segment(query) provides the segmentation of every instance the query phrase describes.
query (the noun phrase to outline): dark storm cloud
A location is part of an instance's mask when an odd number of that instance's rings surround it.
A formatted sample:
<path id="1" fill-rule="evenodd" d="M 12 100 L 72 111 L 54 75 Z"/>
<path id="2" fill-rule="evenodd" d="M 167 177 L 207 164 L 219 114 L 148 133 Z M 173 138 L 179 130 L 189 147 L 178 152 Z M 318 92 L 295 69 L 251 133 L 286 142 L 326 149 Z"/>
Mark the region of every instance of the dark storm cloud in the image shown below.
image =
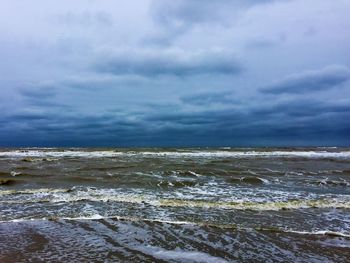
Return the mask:
<path id="1" fill-rule="evenodd" d="M 17 113 L 19 114 L 15 114 L 7 118 L 7 121 L 15 123 L 16 122 L 24 122 L 28 121 L 28 122 L 45 120 L 49 120 L 50 118 L 47 114 L 37 113 Z"/>
<path id="2" fill-rule="evenodd" d="M 198 120 L 198 116 L 183 116 L 179 117 L 180 124 L 167 125 L 163 126 L 162 130 L 156 132 L 160 138 L 165 138 L 172 139 L 168 143 L 183 143 L 193 145 L 260 145 L 288 145 L 289 140 L 293 144 L 298 143 L 303 145 L 318 143 L 320 138 L 324 138 L 323 144 L 334 143 L 334 137 L 328 137 L 331 133 L 338 141 L 346 139 L 347 135 L 344 131 L 350 128 L 350 125 L 344 122 L 344 118 L 349 117 L 349 113 L 341 115 L 333 115 L 331 122 L 328 117 L 320 117 L 313 119 L 308 119 L 296 118 L 286 119 L 285 117 L 275 118 L 271 121 L 271 116 L 257 116 L 248 114 L 243 116 L 241 113 L 227 112 L 220 114 L 202 116 L 202 119 L 207 121 L 204 123 L 195 122 L 186 120 L 193 119 Z M 302 136 L 303 140 L 299 140 Z"/>
<path id="3" fill-rule="evenodd" d="M 314 136 L 325 137 L 329 134 L 334 134 L 340 138 L 347 138 L 345 131 L 350 129 L 350 125 L 346 121 L 350 116 L 350 106 L 344 102 L 343 104 L 335 104 L 314 100 L 293 100 L 286 102 L 281 102 L 270 108 L 269 103 L 235 109 L 230 108 L 223 110 L 202 110 L 197 112 L 181 110 L 177 112 L 161 111 L 156 112 L 152 111 L 140 112 L 136 120 L 130 120 L 131 115 L 135 117 L 135 113 L 131 114 L 119 112 L 119 116 L 111 113 L 93 116 L 89 115 L 77 116 L 73 114 L 69 115 L 51 113 L 47 114 L 18 114 L 8 117 L 8 124 L 13 132 L 17 127 L 19 131 L 26 132 L 33 137 L 33 141 L 39 143 L 42 136 L 52 142 L 60 141 L 64 143 L 63 137 L 69 143 L 88 145 L 98 144 L 115 145 L 182 145 L 186 144 L 195 145 L 220 145 L 224 144 L 237 145 L 241 143 L 246 145 L 252 142 L 256 142 L 264 138 L 268 143 L 273 145 L 276 138 L 293 139 L 300 137 L 307 138 Z M 31 124 L 23 127 L 23 123 Z M 7 132 L 4 128 L 2 132 Z"/>
<path id="4" fill-rule="evenodd" d="M 34 2 L 3 0 L 0 11 L 0 90 L 0 145 L 65 146 L 116 146 L 203 145 L 279 145 L 291 142 L 295 145 L 307 144 L 313 140 L 317 144 L 349 144 L 350 95 L 349 40 L 349 2 L 342 0 L 319 0 L 317 4 L 300 0 L 197 0 L 103 1 L 69 0 L 54 1 L 38 0 Z"/>
<path id="5" fill-rule="evenodd" d="M 270 115 L 283 114 L 288 117 L 308 117 L 317 116 L 325 114 L 340 113 L 350 113 L 350 104 L 341 104 L 327 103 L 320 101 L 311 99 L 307 100 L 298 100 L 279 103 L 273 106 L 268 106 L 264 108 L 255 110 L 254 111 L 255 114 Z"/>
<path id="6" fill-rule="evenodd" d="M 216 127 L 217 125 L 229 122 L 235 122 L 240 123 L 244 121 L 245 115 L 242 111 L 230 109 L 228 110 L 207 110 L 196 112 L 188 112 L 166 113 L 161 113 L 155 114 L 146 118 L 147 121 L 158 123 L 158 126 L 162 127 L 162 124 L 165 124 L 166 126 L 181 127 L 185 129 L 195 125 L 206 129 L 210 129 Z"/>
<path id="7" fill-rule="evenodd" d="M 132 145 L 183 145 L 193 143 L 190 145 L 205 145 L 209 140 L 212 145 L 234 144 L 234 138 L 240 138 L 240 143 L 254 142 L 254 138 L 264 138 L 272 144 L 274 137 L 291 139 L 299 137 L 315 136 L 319 138 L 328 134 L 334 134 L 339 138 L 345 138 L 348 125 L 345 120 L 350 117 L 350 104 L 343 102 L 328 102 L 316 99 L 296 99 L 291 98 L 287 100 L 273 99 L 269 96 L 262 96 L 243 99 L 235 98 L 235 93 L 230 91 L 202 92 L 180 97 L 178 104 L 145 104 L 143 110 L 136 111 L 129 108 L 120 108 L 113 112 L 95 115 L 68 113 L 50 106 L 50 98 L 57 95 L 57 91 L 63 87 L 74 88 L 79 83 L 79 90 L 89 87 L 93 78 L 85 81 L 83 76 L 55 83 L 32 86 L 27 90 L 21 90 L 20 94 L 29 101 L 43 107 L 44 111 L 40 113 L 20 112 L 6 118 L 0 118 L 0 123 L 6 123 L 3 133 L 8 129 L 18 131 L 29 134 L 37 144 L 46 143 L 39 138 L 43 137 L 53 143 L 57 142 L 80 145 L 109 144 Z M 310 84 L 310 77 L 326 81 L 327 85 L 345 81 L 338 76 L 346 75 L 347 67 L 328 67 L 318 71 L 299 74 L 295 78 L 300 84 L 302 79 L 307 79 Z M 96 77 L 97 91 L 110 87 L 113 79 Z M 197 107 L 196 111 L 185 108 L 193 106 Z M 221 105 L 224 109 L 219 109 L 214 105 Z M 45 101 L 49 102 L 45 108 Z M 67 141 L 62 141 L 65 136 Z M 9 139 L 13 135 L 7 135 Z"/>
<path id="8" fill-rule="evenodd" d="M 350 108 L 349 101 L 346 103 L 337 103 L 324 102 L 310 99 L 310 100 L 293 101 L 281 103 L 278 104 L 271 109 L 266 111 L 266 115 L 276 114 L 277 113 L 282 114 L 289 119 L 308 118 L 308 120 L 311 120 L 319 118 L 326 118 L 326 119 L 330 116 L 339 116 L 342 114 L 350 114 Z M 314 124 L 309 123 L 310 127 Z"/>
<path id="9" fill-rule="evenodd" d="M 267 93 L 275 94 L 290 93 L 303 93 L 312 92 L 330 89 L 338 86 L 344 83 L 350 79 L 350 68 L 343 66 L 330 66 L 319 70 L 313 71 L 309 71 L 302 73 L 293 75 L 283 80 L 271 85 L 261 89 L 262 92 Z"/>
<path id="10" fill-rule="evenodd" d="M 103 73 L 108 73 L 116 75 L 126 75 L 130 74 L 151 77 L 162 75 L 170 75 L 183 76 L 201 74 L 230 74 L 234 75 L 239 74 L 242 70 L 242 66 L 237 60 L 231 52 L 225 51 L 203 51 L 190 53 L 182 50 L 170 50 L 166 51 L 154 50 L 126 50 L 100 56 L 94 68 L 96 71 Z"/>
<path id="11" fill-rule="evenodd" d="M 19 113 L 7 116 L 0 116 L 0 123 L 7 123 L 0 131 L 0 143 L 4 144 L 33 146 L 36 145 L 52 145 L 71 146 L 94 145 L 96 146 L 107 145 L 112 139 L 114 143 L 124 143 L 129 144 L 134 141 L 135 137 L 142 138 L 146 128 L 142 121 L 130 121 L 127 116 L 119 116 L 115 114 L 107 114 L 91 115 L 83 114 L 79 115 L 75 114 L 69 114 L 62 112 L 53 111 L 42 113 Z"/>
<path id="12" fill-rule="evenodd" d="M 155 123 L 157 127 L 171 127 L 179 129 L 180 127 L 185 131 L 195 126 L 203 131 L 211 132 L 216 131 L 219 133 L 236 133 L 232 130 L 251 132 L 258 134 L 265 130 L 291 129 L 292 134 L 293 128 L 304 129 L 309 132 L 313 131 L 317 132 L 320 126 L 327 130 L 333 130 L 339 128 L 339 122 L 346 126 L 346 116 L 350 116 L 350 107 L 348 103 L 338 104 L 331 103 L 315 100 L 292 100 L 278 103 L 270 107 L 271 102 L 238 108 L 230 108 L 223 110 L 203 110 L 198 112 L 188 111 L 177 112 L 171 113 L 167 112 L 163 113 L 160 112 L 151 116 L 146 117 L 146 122 Z"/>

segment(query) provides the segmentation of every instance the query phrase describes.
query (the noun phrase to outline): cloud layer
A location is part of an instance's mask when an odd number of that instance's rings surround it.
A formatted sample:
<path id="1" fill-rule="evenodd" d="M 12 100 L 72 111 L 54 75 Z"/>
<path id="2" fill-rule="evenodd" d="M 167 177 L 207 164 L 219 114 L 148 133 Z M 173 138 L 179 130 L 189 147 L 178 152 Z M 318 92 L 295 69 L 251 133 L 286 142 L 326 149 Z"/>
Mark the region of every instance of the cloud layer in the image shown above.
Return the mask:
<path id="1" fill-rule="evenodd" d="M 276 94 L 287 93 L 298 93 L 315 92 L 330 89 L 341 85 L 347 82 L 350 78 L 350 69 L 345 66 L 331 66 L 318 70 L 308 71 L 297 74 L 292 75 L 274 84 L 267 87 L 262 90 L 264 92 Z"/>
<path id="2" fill-rule="evenodd" d="M 337 145 L 348 146 L 350 141 L 350 55 L 349 51 L 350 37 L 347 30 L 350 26 L 350 2 L 345 0 L 327 1 L 278 0 L 250 1 L 210 0 L 131 0 L 127 2 L 111 0 L 73 1 L 63 0 L 58 3 L 42 0 L 33 2 L 4 0 L 0 12 L 0 146 L 194 146 Z"/>
<path id="3" fill-rule="evenodd" d="M 225 51 L 215 51 L 207 50 L 195 52 L 187 52 L 183 50 L 130 50 L 128 49 L 106 54 L 96 63 L 95 68 L 98 72 L 108 73 L 116 75 L 126 75 L 128 74 L 152 77 L 160 75 L 173 75 L 182 76 L 200 74 L 238 74 L 242 69 L 242 67 L 231 52 Z"/>

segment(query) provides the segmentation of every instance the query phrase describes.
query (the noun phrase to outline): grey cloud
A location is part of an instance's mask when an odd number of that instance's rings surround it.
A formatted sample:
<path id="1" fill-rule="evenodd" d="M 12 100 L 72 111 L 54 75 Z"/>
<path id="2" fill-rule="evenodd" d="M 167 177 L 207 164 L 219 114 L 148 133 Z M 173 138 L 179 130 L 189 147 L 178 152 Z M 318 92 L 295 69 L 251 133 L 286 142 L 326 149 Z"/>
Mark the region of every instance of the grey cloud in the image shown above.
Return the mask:
<path id="1" fill-rule="evenodd" d="M 8 117 L 8 121 L 10 120 L 13 122 L 33 121 L 42 120 L 49 120 L 49 116 L 47 114 L 37 113 L 17 113 L 19 114 L 15 114 L 10 117 Z"/>
<path id="2" fill-rule="evenodd" d="M 277 94 L 288 93 L 301 93 L 312 92 L 316 91 L 325 90 L 336 87 L 342 84 L 350 79 L 350 69 L 345 66 L 331 66 L 318 70 L 312 71 L 308 71 L 290 76 L 281 81 L 275 83 L 260 90 L 265 93 Z"/>
<path id="3" fill-rule="evenodd" d="M 4 119 L 6 124 L 0 132 L 0 138 L 6 138 L 5 142 L 0 140 L 0 143 L 7 145 L 53 145 L 69 146 L 74 145 L 90 145 L 94 144 L 99 146 L 106 145 L 106 141 L 130 143 L 135 136 L 140 138 L 145 129 L 142 122 L 133 122 L 127 119 L 127 116 L 118 116 L 114 114 L 99 114 L 94 116 L 85 114 L 78 115 L 74 113 L 69 114 L 61 112 L 33 113 L 20 112 L 15 114 L 0 117 L 0 124 Z M 30 140 L 24 138 L 30 138 Z"/>
<path id="4" fill-rule="evenodd" d="M 74 114 L 39 114 L 27 113 L 17 114 L 9 117 L 11 130 L 18 135 L 16 127 L 22 127 L 19 131 L 25 131 L 33 137 L 32 142 L 40 144 L 40 138 L 48 139 L 57 145 L 74 144 L 90 145 L 94 143 L 105 145 L 168 145 L 210 145 L 214 144 L 247 145 L 252 142 L 264 141 L 273 144 L 278 137 L 278 143 L 288 142 L 288 140 L 302 136 L 303 140 L 317 136 L 317 138 L 325 137 L 332 133 L 338 138 L 346 138 L 350 126 L 346 121 L 350 116 L 350 107 L 345 102 L 342 104 L 330 103 L 314 100 L 310 101 L 304 100 L 293 100 L 279 103 L 272 107 L 267 104 L 256 104 L 255 108 L 242 105 L 240 109 L 210 110 L 205 110 L 194 112 L 179 108 L 177 112 L 159 110 L 155 111 L 150 110 L 141 112 L 136 120 L 129 119 L 137 113 L 119 112 L 119 115 L 111 113 L 101 114 L 95 116 L 87 115 L 78 116 Z M 153 105 L 154 109 L 158 109 L 157 105 Z M 23 129 L 23 124 L 28 125 Z"/>
<path id="5" fill-rule="evenodd" d="M 348 103 L 342 103 L 326 102 L 318 100 L 313 99 L 309 99 L 297 100 L 291 100 L 282 102 L 278 102 L 273 105 L 268 104 L 264 106 L 256 106 L 250 109 L 250 114 L 259 117 L 265 116 L 272 119 L 280 117 L 286 119 L 294 120 L 298 118 L 317 118 L 315 117 L 345 113 L 350 115 L 350 107 Z"/>
<path id="6" fill-rule="evenodd" d="M 161 113 L 155 114 L 146 118 L 147 121 L 153 121 L 157 123 L 162 128 L 162 123 L 174 127 L 179 126 L 184 126 L 188 128 L 192 126 L 200 126 L 206 129 L 210 129 L 220 124 L 235 121 L 239 124 L 245 118 L 240 111 L 229 109 L 231 110 L 207 110 L 196 112 L 186 112 L 186 111 L 174 113 Z"/>
<path id="7" fill-rule="evenodd" d="M 311 26 L 303 32 L 303 35 L 306 37 L 312 37 L 316 35 L 317 35 L 318 31 L 319 30 L 317 30 L 313 27 Z"/>
<path id="8" fill-rule="evenodd" d="M 205 21 L 210 20 L 218 16 L 218 7 L 220 7 L 224 4 L 228 5 L 231 1 L 227 0 L 211 1 L 204 0 L 204 1 L 189 0 L 185 1 L 181 0 L 179 1 L 153 1 L 153 4 L 151 8 L 151 13 L 153 18 L 155 22 L 162 26 L 180 29 L 183 27 L 189 26 L 191 24 Z"/>
<path id="9" fill-rule="evenodd" d="M 48 109 L 55 107 L 56 108 L 62 108 L 67 111 L 71 108 L 68 104 L 62 103 L 57 100 L 57 96 L 59 92 L 60 87 L 58 83 L 51 82 L 53 83 L 47 84 L 40 83 L 36 84 L 32 83 L 33 84 L 21 85 L 17 92 L 22 96 L 24 104 L 26 105 Z"/>
<path id="10" fill-rule="evenodd" d="M 312 138 L 319 144 L 324 144 L 327 138 L 337 143 L 349 144 L 350 125 L 349 76 L 349 61 L 347 25 L 349 4 L 342 0 L 336 4 L 325 1 L 303 3 L 299 1 L 277 0 L 190 0 L 120 1 L 117 8 L 114 0 L 102 1 L 54 1 L 39 0 L 34 2 L 5 0 L 1 5 L 0 16 L 1 26 L 0 97 L 0 145 L 66 146 L 83 145 L 123 145 L 130 146 L 187 145 L 238 145 L 294 142 L 307 145 Z M 291 10 L 296 10 L 301 4 L 304 9 L 289 16 Z M 339 63 L 345 66 L 321 67 Z M 34 83 L 19 86 L 13 82 Z M 291 72 L 299 73 L 283 79 Z M 319 69 L 314 71 L 303 71 L 312 68 Z"/>
<path id="11" fill-rule="evenodd" d="M 32 84 L 30 85 L 26 85 L 22 86 L 19 90 L 19 94 L 27 98 L 50 98 L 54 97 L 57 93 L 57 91 L 55 88 L 55 86 L 50 85 L 46 85 L 38 84 L 38 86 L 36 85 Z"/>
<path id="12" fill-rule="evenodd" d="M 114 54 L 102 55 L 98 59 L 97 63 L 95 64 L 94 69 L 102 73 L 108 73 L 118 75 L 124 75 L 131 74 L 152 77 L 162 75 L 170 75 L 183 76 L 197 74 L 210 74 L 214 73 L 219 74 L 231 74 L 235 75 L 240 73 L 243 69 L 242 65 L 237 60 L 231 52 L 227 51 L 208 51 L 188 52 L 176 49 L 177 50 L 130 50 L 115 52 Z"/>
<path id="13" fill-rule="evenodd" d="M 210 21 L 214 23 L 220 23 L 225 18 L 224 14 L 235 13 L 241 10 L 249 7 L 275 1 L 273 0 L 218 0 L 214 1 L 210 0 L 181 0 L 175 1 L 165 0 L 154 0 L 151 8 L 151 12 L 155 21 L 164 26 L 178 28 L 192 24 Z"/>
<path id="14" fill-rule="evenodd" d="M 168 112 L 164 113 L 160 112 L 147 117 L 147 121 L 155 121 L 159 125 L 162 123 L 177 125 L 204 125 L 203 130 L 209 130 L 216 127 L 221 127 L 222 130 L 227 130 L 240 127 L 249 130 L 249 128 L 262 126 L 277 127 L 282 127 L 287 124 L 291 126 L 303 123 L 303 127 L 308 127 L 312 130 L 313 125 L 321 119 L 326 120 L 339 118 L 339 116 L 350 115 L 350 108 L 349 104 L 345 102 L 341 103 L 334 103 L 315 100 L 289 100 L 291 101 L 279 102 L 272 106 L 268 103 L 263 103 L 251 105 L 241 105 L 237 108 L 229 108 L 222 110 L 204 110 L 195 112 L 191 111 L 180 111 L 172 113 Z"/>
<path id="15" fill-rule="evenodd" d="M 25 101 L 29 104 L 28 105 L 36 107 L 45 109 L 60 108 L 65 111 L 70 111 L 72 107 L 72 106 L 62 103 L 55 101 L 42 99 L 32 98 Z"/>
<path id="16" fill-rule="evenodd" d="M 40 137 L 44 137 L 54 143 L 76 143 L 87 144 L 99 139 L 96 143 L 120 143 L 129 146 L 133 144 L 142 145 L 157 145 L 170 143 L 190 143 L 192 139 L 198 144 L 208 141 L 212 143 L 234 143 L 234 138 L 240 138 L 241 142 L 246 142 L 255 138 L 271 140 L 273 136 L 278 136 L 280 143 L 289 138 L 317 134 L 319 138 L 330 132 L 339 137 L 344 138 L 347 125 L 344 120 L 350 117 L 350 107 L 345 101 L 339 102 L 327 102 L 315 99 L 303 100 L 292 98 L 286 101 L 273 100 L 269 97 L 260 97 L 255 101 L 247 99 L 243 101 L 234 101 L 234 92 L 226 91 L 202 92 L 180 97 L 180 103 L 171 105 L 163 104 L 159 105 L 145 103 L 144 108 L 139 111 L 129 108 L 119 109 L 115 112 L 111 112 L 95 116 L 73 112 L 65 112 L 57 110 L 47 111 L 40 113 L 18 113 L 9 117 L 5 122 L 13 131 L 18 129 L 24 132 L 33 133 L 34 138 L 38 138 L 36 142 L 40 142 Z M 21 92 L 30 99 L 35 99 L 35 91 L 56 85 L 52 84 L 47 86 L 43 85 L 30 89 L 34 92 Z M 91 79 L 84 82 L 83 77 L 76 79 L 67 79 L 65 84 L 80 82 L 83 86 L 90 83 Z M 188 109 L 183 105 L 200 106 L 196 111 Z M 223 103 L 224 109 L 209 106 Z M 41 97 L 46 100 L 52 93 L 48 92 Z M 66 133 L 71 134 L 65 138 L 65 142 L 61 138 Z M 57 84 L 52 91 L 56 91 L 61 84 Z M 102 77 L 103 83 L 106 79 L 109 84 L 109 78 Z M 218 136 L 223 140 L 215 141 Z M 5 119 L 0 119 L 1 124 Z"/>
<path id="17" fill-rule="evenodd" d="M 244 46 L 248 49 L 256 49 L 267 48 L 271 48 L 277 44 L 277 42 L 276 41 L 260 39 L 257 39 L 255 40 L 250 41 Z"/>
<path id="18" fill-rule="evenodd" d="M 52 17 L 52 21 L 59 24 L 59 25 L 74 26 L 80 26 L 87 27 L 98 26 L 109 27 L 113 25 L 113 19 L 112 15 L 104 11 L 100 11 L 94 12 L 84 11 L 86 12 L 78 13 L 74 13 L 70 12 L 63 14 L 58 15 L 53 18 Z"/>
<path id="19" fill-rule="evenodd" d="M 147 83 L 148 79 L 144 78 L 146 77 L 131 75 L 111 75 L 99 74 L 95 75 L 91 74 L 86 75 L 76 76 L 64 79 L 58 84 L 65 87 L 78 90 L 91 91 L 101 90 L 113 88 L 123 86 L 123 87 L 130 86 L 136 87 L 142 84 Z"/>
<path id="20" fill-rule="evenodd" d="M 207 106 L 211 104 L 240 104 L 240 100 L 233 98 L 233 93 L 229 91 L 225 91 L 221 92 L 213 92 L 199 93 L 180 97 L 181 101 L 186 104 L 202 106 Z"/>
<path id="21" fill-rule="evenodd" d="M 265 4 L 270 2 L 274 2 L 276 0 L 215 0 L 179 0 L 175 1 L 167 0 L 153 0 L 150 11 L 155 24 L 163 30 L 153 37 L 149 37 L 146 41 L 161 44 L 170 44 L 173 38 L 175 38 L 191 29 L 194 25 L 203 24 L 203 23 L 226 26 L 231 24 L 235 17 L 238 13 L 251 7 L 257 5 Z"/>

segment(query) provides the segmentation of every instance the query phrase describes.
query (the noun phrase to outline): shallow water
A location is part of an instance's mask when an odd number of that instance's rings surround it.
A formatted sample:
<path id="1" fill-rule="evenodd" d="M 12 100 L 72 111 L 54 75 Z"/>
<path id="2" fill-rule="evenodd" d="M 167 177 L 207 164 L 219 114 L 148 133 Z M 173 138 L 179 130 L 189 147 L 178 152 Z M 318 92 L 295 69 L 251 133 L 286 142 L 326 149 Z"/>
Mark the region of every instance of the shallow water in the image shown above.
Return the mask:
<path id="1" fill-rule="evenodd" d="M 146 149 L 92 149 L 26 148 L 26 149 L 0 149 L 0 262 L 80 262 L 84 261 L 105 262 L 121 261 L 162 262 L 345 262 L 350 258 L 350 148 L 238 148 Z"/>

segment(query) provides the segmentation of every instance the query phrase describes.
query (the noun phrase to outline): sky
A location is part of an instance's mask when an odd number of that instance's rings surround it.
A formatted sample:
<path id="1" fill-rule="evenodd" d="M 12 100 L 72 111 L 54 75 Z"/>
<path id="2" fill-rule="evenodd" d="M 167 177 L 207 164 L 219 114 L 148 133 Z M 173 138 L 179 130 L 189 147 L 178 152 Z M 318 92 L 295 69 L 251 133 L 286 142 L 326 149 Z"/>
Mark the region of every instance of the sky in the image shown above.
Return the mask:
<path id="1" fill-rule="evenodd" d="M 99 0 L 1 0 L 0 23 L 0 146 L 106 146 L 117 147 L 140 146 L 350 146 L 350 0 L 344 0 Z"/>

